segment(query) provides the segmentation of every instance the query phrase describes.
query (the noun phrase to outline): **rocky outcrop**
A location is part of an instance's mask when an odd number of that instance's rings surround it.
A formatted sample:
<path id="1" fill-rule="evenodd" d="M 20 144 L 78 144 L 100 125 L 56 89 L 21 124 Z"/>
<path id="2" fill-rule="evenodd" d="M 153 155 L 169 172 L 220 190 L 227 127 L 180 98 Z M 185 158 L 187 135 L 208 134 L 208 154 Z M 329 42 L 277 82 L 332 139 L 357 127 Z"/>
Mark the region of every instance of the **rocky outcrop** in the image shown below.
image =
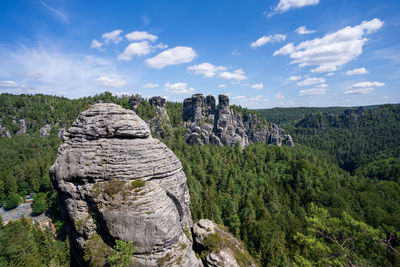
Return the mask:
<path id="1" fill-rule="evenodd" d="M 252 257 L 248 253 L 243 246 L 234 236 L 211 221 L 207 219 L 202 219 L 194 225 L 193 230 L 194 240 L 202 258 L 202 259 L 206 266 L 219 267 L 223 267 L 228 266 L 233 267 L 246 266 L 256 266 Z"/>
<path id="2" fill-rule="evenodd" d="M 11 134 L 10 133 L 7 129 L 8 128 L 6 128 L 1 125 L 2 119 L 1 117 L 0 119 L 0 137 L 2 137 L 11 138 Z"/>
<path id="3" fill-rule="evenodd" d="M 206 144 L 235 146 L 237 143 L 242 148 L 246 147 L 251 143 L 260 142 L 280 146 L 284 144 L 290 146 L 294 146 L 291 135 L 285 135 L 284 130 L 279 128 L 276 124 L 269 124 L 260 119 L 256 114 L 249 114 L 243 115 L 238 112 L 236 114 L 229 104 L 229 98 L 224 95 L 218 95 L 219 104 L 217 109 L 214 97 L 210 95 L 205 97 L 201 94 L 196 94 L 189 98 L 185 99 L 183 105 L 183 113 L 182 117 L 184 122 L 185 132 L 185 139 L 188 143 L 202 145 Z"/>
<path id="4" fill-rule="evenodd" d="M 19 134 L 26 134 L 27 128 L 26 122 L 25 119 L 20 119 L 19 124 L 20 122 L 20 130 L 16 133 Z"/>
<path id="5" fill-rule="evenodd" d="M 110 103 L 97 103 L 82 113 L 64 135 L 64 142 L 59 149 L 56 161 L 50 169 L 50 175 L 54 185 L 59 193 L 60 200 L 63 205 L 74 264 L 84 265 L 83 254 L 89 255 L 85 259 L 92 259 L 98 250 L 91 251 L 91 247 L 112 247 L 116 240 L 133 241 L 136 251 L 131 263 L 137 266 L 157 266 L 161 265 L 194 266 L 202 265 L 192 249 L 192 239 L 185 234 L 192 225 L 191 214 L 189 208 L 190 197 L 181 163 L 171 150 L 158 140 L 151 137 L 148 125 L 132 111 Z M 94 241 L 97 245 L 93 246 Z"/>
<path id="6" fill-rule="evenodd" d="M 163 98 L 159 96 L 155 96 L 149 99 L 149 101 L 150 105 L 154 107 L 156 111 L 156 116 L 145 122 L 149 125 L 149 126 L 152 132 L 155 133 L 155 136 L 161 138 L 166 138 L 167 136 L 166 132 L 167 134 L 166 128 L 171 127 L 170 120 L 170 119 L 165 107 L 165 98 Z"/>
<path id="7" fill-rule="evenodd" d="M 51 130 L 51 126 L 48 124 L 47 124 L 41 128 L 40 129 L 40 135 L 44 137 L 48 137 L 50 134 Z"/>

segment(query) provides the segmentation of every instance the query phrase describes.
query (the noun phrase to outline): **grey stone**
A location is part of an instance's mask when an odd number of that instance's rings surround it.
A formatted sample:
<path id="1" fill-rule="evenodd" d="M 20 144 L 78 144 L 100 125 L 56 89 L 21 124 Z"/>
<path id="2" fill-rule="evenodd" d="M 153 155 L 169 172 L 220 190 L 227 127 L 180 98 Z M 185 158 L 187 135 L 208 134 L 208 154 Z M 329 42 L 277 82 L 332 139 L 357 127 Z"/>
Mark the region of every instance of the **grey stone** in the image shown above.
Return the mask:
<path id="1" fill-rule="evenodd" d="M 19 134 L 26 134 L 27 128 L 26 122 L 25 119 L 20 119 L 20 130 L 16 133 Z"/>
<path id="2" fill-rule="evenodd" d="M 136 266 L 158 266 L 161 260 L 171 265 L 194 266 L 203 266 L 192 249 L 192 241 L 184 234 L 184 229 L 193 226 L 189 207 L 190 197 L 181 163 L 171 150 L 158 140 L 151 137 L 149 127 L 133 111 L 124 109 L 117 105 L 109 103 L 93 104 L 88 110 L 81 113 L 71 127 L 64 135 L 64 142 L 59 149 L 56 161 L 50 169 L 50 176 L 64 206 L 64 211 L 68 224 L 67 228 L 71 244 L 72 255 L 77 264 L 83 264 L 82 251 L 90 237 L 97 233 L 110 247 L 116 238 L 125 241 L 133 241 L 136 250 L 132 263 Z M 136 187 L 130 183 L 138 180 L 145 184 Z"/>
<path id="3" fill-rule="evenodd" d="M 220 245 L 219 251 L 214 250 L 205 256 L 205 266 L 220 267 L 228 266 L 233 267 L 238 267 L 239 265 L 235 258 L 235 255 L 232 249 L 248 255 L 248 253 L 242 245 L 232 234 L 215 224 L 211 221 L 207 219 L 203 219 L 193 225 L 193 231 L 194 241 L 197 246 L 201 247 L 205 246 L 203 242 L 206 237 L 210 235 L 215 233 L 219 235 L 224 241 Z M 255 267 L 255 263 L 252 259 L 250 263 L 249 261 L 246 266 L 251 266 Z"/>
<path id="4" fill-rule="evenodd" d="M 289 136 L 285 135 L 284 131 L 275 125 L 266 123 L 255 114 L 248 114 L 244 117 L 240 114 L 235 114 L 229 104 L 229 97 L 225 95 L 218 95 L 219 105 L 216 111 L 215 98 L 210 95 L 206 97 L 200 94 L 196 94 L 191 97 L 184 100 L 183 115 L 184 126 L 185 128 L 184 139 L 191 144 L 196 143 L 200 145 L 205 144 L 236 146 L 238 144 L 240 148 L 245 148 L 251 143 L 261 142 L 267 144 L 273 144 L 279 146 L 283 144 L 290 146 L 294 146 L 293 139 Z M 196 133 L 199 135 L 192 135 Z"/>
<path id="5" fill-rule="evenodd" d="M 40 135 L 44 137 L 48 137 L 50 134 L 51 130 L 51 126 L 47 124 L 48 125 L 43 126 L 45 127 L 40 128 Z"/>

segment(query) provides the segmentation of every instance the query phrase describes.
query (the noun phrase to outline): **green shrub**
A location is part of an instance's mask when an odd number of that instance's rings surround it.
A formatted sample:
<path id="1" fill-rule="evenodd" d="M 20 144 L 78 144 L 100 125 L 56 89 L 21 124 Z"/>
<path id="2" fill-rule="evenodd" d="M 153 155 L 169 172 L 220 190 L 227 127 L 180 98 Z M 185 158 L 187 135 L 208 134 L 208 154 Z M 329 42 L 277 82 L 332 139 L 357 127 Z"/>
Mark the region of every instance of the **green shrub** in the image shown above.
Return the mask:
<path id="1" fill-rule="evenodd" d="M 13 209 L 17 207 L 19 204 L 20 199 L 18 195 L 14 194 L 11 194 L 5 199 L 4 208 L 7 210 Z"/>
<path id="2" fill-rule="evenodd" d="M 136 180 L 131 182 L 132 189 L 143 187 L 145 186 L 145 181 L 144 181 L 140 179 Z"/>

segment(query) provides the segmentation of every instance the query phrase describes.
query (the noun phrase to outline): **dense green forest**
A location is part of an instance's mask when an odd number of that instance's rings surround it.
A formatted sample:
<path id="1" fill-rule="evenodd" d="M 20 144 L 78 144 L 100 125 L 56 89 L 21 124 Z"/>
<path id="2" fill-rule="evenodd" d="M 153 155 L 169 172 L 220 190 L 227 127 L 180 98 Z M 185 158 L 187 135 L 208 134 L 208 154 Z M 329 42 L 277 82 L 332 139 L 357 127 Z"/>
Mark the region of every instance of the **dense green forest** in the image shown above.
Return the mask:
<path id="1" fill-rule="evenodd" d="M 400 141 L 400 110 L 398 106 L 371 107 L 356 116 L 351 112 L 345 114 L 345 108 L 335 108 L 323 110 L 304 110 L 280 109 L 272 120 L 266 115 L 267 120 L 287 126 L 287 132 L 293 135 L 295 148 L 258 144 L 253 144 L 243 150 L 238 147 L 189 145 L 183 141 L 182 104 L 167 102 L 166 106 L 172 125 L 163 141 L 172 149 L 182 162 L 188 181 L 191 198 L 191 209 L 194 222 L 204 217 L 229 227 L 231 232 L 245 243 L 248 250 L 259 262 L 261 266 L 400 266 L 400 161 L 399 157 Z M 0 137 L 0 201 L 7 205 L 30 192 L 38 193 L 33 205 L 38 214 L 44 211 L 55 220 L 59 233 L 60 240 L 45 244 L 52 252 L 37 252 L 47 235 L 41 234 L 22 221 L 8 224 L 0 229 L 0 248 L 13 241 L 17 248 L 10 250 L 0 249 L 0 266 L 15 264 L 16 259 L 23 261 L 22 247 L 29 245 L 32 249 L 32 256 L 45 266 L 53 264 L 63 265 L 68 259 L 66 244 L 63 238 L 63 227 L 56 201 L 56 193 L 52 188 L 48 175 L 48 168 L 54 162 L 57 150 L 62 141 L 57 135 L 57 128 L 70 126 L 79 113 L 97 100 L 109 100 L 129 109 L 129 96 L 116 97 L 107 92 L 93 97 L 71 100 L 64 98 L 40 95 L 0 95 L 0 114 L 2 125 L 11 131 L 12 138 Z M 155 113 L 147 101 L 143 100 L 136 111 L 144 119 L 150 119 Z M 24 118 L 28 124 L 27 134 L 18 135 L 19 124 L 12 122 Z M 53 128 L 50 136 L 46 138 L 39 135 L 39 128 L 49 123 Z M 253 112 L 239 107 L 233 107 L 242 112 Z M 17 232 L 23 232 L 27 238 L 20 237 Z"/>

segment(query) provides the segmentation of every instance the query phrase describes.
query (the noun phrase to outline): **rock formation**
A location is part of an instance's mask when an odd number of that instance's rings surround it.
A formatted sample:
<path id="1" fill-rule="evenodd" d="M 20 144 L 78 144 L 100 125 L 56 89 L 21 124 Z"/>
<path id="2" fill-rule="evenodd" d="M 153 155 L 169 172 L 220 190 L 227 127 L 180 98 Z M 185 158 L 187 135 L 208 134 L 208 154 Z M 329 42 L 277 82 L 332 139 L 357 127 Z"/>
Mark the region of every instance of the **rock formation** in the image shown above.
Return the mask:
<path id="1" fill-rule="evenodd" d="M 218 226 L 208 219 L 202 219 L 194 225 L 193 229 L 194 239 L 200 253 L 205 262 L 205 266 L 216 267 L 223 267 L 228 266 L 232 267 L 247 266 L 249 267 L 256 266 L 253 260 L 240 242 L 227 231 Z"/>
<path id="2" fill-rule="evenodd" d="M 165 108 L 165 99 L 159 96 L 155 96 L 149 99 L 150 106 L 151 105 L 155 108 L 157 115 L 152 118 L 146 122 L 149 126 L 152 132 L 158 137 L 163 138 L 167 137 L 166 134 L 166 129 L 167 127 L 171 127 L 170 120 L 170 119 L 167 112 Z"/>
<path id="3" fill-rule="evenodd" d="M 51 130 L 51 126 L 48 124 L 47 124 L 41 128 L 40 129 L 40 135 L 44 137 L 48 137 L 50 134 Z"/>
<path id="4" fill-rule="evenodd" d="M 16 133 L 19 134 L 26 134 L 27 128 L 26 122 L 25 119 L 20 119 L 20 130 Z"/>
<path id="5" fill-rule="evenodd" d="M 255 114 L 249 114 L 243 115 L 239 113 L 235 113 L 229 104 L 229 98 L 224 95 L 218 95 L 219 104 L 216 110 L 215 99 L 212 95 L 205 97 L 201 94 L 196 94 L 189 98 L 185 99 L 183 105 L 183 113 L 182 117 L 184 122 L 185 130 L 185 139 L 188 143 L 201 145 L 205 144 L 224 145 L 234 146 L 238 143 L 243 148 L 248 146 L 250 142 L 262 142 L 268 144 L 273 144 L 279 146 L 283 144 L 290 146 L 294 146 L 291 135 L 285 135 L 284 130 L 279 128 L 277 125 L 272 123 L 269 125 L 262 120 Z"/>
<path id="6" fill-rule="evenodd" d="M 66 226 L 69 236 L 74 264 L 84 265 L 83 254 L 86 260 L 93 260 L 100 251 L 109 251 L 117 239 L 125 241 L 133 241 L 136 251 L 131 263 L 137 266 L 156 266 L 160 265 L 195 266 L 203 265 L 193 251 L 191 238 L 185 234 L 193 224 L 189 207 L 190 197 L 181 163 L 171 150 L 158 140 L 151 137 L 149 127 L 132 111 L 111 103 L 97 103 L 82 113 L 64 135 L 64 142 L 59 149 L 56 161 L 50 169 L 50 175 L 64 208 L 64 214 L 66 218 Z"/>

